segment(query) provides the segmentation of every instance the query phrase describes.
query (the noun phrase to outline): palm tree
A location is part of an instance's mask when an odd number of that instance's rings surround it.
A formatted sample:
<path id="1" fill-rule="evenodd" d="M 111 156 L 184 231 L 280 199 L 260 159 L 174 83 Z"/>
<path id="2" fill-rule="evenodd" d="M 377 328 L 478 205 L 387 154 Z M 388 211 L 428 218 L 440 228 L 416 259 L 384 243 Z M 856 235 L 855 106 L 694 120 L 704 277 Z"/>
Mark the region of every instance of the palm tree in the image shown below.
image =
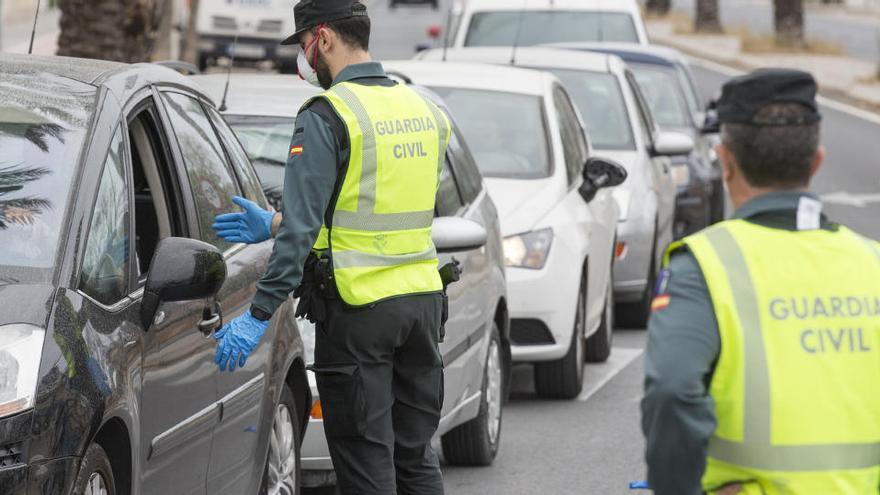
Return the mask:
<path id="1" fill-rule="evenodd" d="M 111 60 L 130 63 L 149 61 L 153 50 L 161 22 L 161 16 L 167 11 L 166 6 L 167 0 L 63 0 L 60 5 L 62 13 L 60 23 L 61 31 L 58 43 L 58 55 Z"/>
<path id="2" fill-rule="evenodd" d="M 804 28 L 804 13 L 803 0 L 774 0 L 774 20 L 776 36 L 776 45 L 783 47 L 796 48 L 803 47 L 805 43 Z"/>
<path id="3" fill-rule="evenodd" d="M 723 31 L 720 20 L 719 0 L 697 0 L 696 5 L 695 28 L 695 32 L 714 33 L 719 33 Z"/>
<path id="4" fill-rule="evenodd" d="M 27 183 L 36 181 L 51 172 L 47 169 L 23 167 L 19 165 L 0 166 L 0 229 L 6 229 L 11 225 L 31 225 L 41 212 L 52 207 L 51 202 L 42 198 L 30 196 L 15 198 L 3 199 L 8 195 L 24 188 Z"/>
<path id="5" fill-rule="evenodd" d="M 668 14 L 671 9 L 671 0 L 647 0 L 646 5 L 647 11 L 651 14 L 664 16 Z"/>

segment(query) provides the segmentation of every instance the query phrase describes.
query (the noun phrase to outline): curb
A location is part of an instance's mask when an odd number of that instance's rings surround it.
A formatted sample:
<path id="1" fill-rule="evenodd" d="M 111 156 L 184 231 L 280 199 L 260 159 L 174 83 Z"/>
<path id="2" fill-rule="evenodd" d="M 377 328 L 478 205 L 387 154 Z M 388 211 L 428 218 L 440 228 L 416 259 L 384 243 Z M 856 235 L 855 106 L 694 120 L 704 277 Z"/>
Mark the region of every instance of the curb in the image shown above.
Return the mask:
<path id="1" fill-rule="evenodd" d="M 734 57 L 712 55 L 705 50 L 695 49 L 688 43 L 675 37 L 652 34 L 650 38 L 652 43 L 663 45 L 676 49 L 689 56 L 698 59 L 706 60 L 710 62 L 745 72 L 751 71 L 762 67 L 761 65 L 751 64 Z M 850 105 L 862 110 L 880 114 L 880 100 L 860 98 L 851 94 L 846 90 L 840 88 L 830 87 L 820 81 L 819 94 L 829 99 Z"/>

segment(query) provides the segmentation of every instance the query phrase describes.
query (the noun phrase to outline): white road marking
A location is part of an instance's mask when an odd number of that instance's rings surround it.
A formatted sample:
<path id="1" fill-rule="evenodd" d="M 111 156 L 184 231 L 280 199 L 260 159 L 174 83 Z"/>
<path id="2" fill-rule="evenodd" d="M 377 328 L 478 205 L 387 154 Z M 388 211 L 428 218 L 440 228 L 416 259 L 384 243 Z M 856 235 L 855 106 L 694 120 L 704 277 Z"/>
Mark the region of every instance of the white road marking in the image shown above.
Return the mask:
<path id="1" fill-rule="evenodd" d="M 844 191 L 837 192 L 821 195 L 820 199 L 825 203 L 863 208 L 867 207 L 871 203 L 880 203 L 880 193 L 855 194 Z"/>
<path id="2" fill-rule="evenodd" d="M 832 109 L 870 122 L 874 124 L 880 125 L 880 114 L 873 112 L 845 103 L 836 100 L 830 99 L 820 95 L 816 97 L 819 104 Z M 693 56 L 689 56 L 695 65 L 720 73 L 728 77 L 735 77 L 744 74 L 744 71 L 712 61 Z"/>
<path id="3" fill-rule="evenodd" d="M 643 354 L 644 349 L 624 348 L 613 348 L 610 357 L 605 363 L 595 364 L 587 364 L 585 370 L 585 388 L 577 398 L 578 401 L 585 402 L 609 382 L 633 361 Z"/>

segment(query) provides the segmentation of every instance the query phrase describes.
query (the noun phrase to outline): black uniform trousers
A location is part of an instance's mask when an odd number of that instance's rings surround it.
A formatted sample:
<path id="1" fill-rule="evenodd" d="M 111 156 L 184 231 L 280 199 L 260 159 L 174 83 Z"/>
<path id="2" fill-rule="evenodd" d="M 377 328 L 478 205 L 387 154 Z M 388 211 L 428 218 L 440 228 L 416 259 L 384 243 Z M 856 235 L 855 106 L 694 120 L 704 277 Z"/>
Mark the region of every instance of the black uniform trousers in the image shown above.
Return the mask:
<path id="1" fill-rule="evenodd" d="M 347 308 L 338 300 L 328 301 L 326 322 L 317 324 L 314 369 L 323 410 L 325 432 L 340 491 L 343 495 L 402 494 L 434 495 L 444 493 L 437 454 L 431 446 L 431 440 L 438 427 L 443 399 L 443 366 L 439 349 L 442 303 L 441 294 L 405 296 L 387 300 L 365 308 Z"/>

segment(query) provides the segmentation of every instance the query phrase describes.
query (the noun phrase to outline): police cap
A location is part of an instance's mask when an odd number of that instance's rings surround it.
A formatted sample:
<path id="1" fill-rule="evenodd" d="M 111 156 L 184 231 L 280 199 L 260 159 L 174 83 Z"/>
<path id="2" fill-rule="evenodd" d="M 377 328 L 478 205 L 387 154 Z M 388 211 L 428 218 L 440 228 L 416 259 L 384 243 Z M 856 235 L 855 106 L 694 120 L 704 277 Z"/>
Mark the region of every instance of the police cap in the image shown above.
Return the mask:
<path id="1" fill-rule="evenodd" d="M 757 126 L 774 126 L 807 125 L 819 122 L 821 118 L 816 101 L 817 85 L 812 75 L 806 72 L 796 70 L 772 68 L 757 69 L 748 74 L 732 79 L 723 86 L 722 93 L 717 106 L 719 123 L 733 123 Z M 760 111 L 766 106 L 778 103 L 793 103 L 803 105 L 807 112 L 796 117 L 771 117 L 759 116 Z"/>
<path id="2" fill-rule="evenodd" d="M 292 45 L 299 44 L 299 35 L 304 31 L 321 24 L 358 16 L 368 16 L 366 6 L 356 0 L 302 0 L 294 6 L 295 28 L 295 33 L 283 41 L 281 45 Z"/>

